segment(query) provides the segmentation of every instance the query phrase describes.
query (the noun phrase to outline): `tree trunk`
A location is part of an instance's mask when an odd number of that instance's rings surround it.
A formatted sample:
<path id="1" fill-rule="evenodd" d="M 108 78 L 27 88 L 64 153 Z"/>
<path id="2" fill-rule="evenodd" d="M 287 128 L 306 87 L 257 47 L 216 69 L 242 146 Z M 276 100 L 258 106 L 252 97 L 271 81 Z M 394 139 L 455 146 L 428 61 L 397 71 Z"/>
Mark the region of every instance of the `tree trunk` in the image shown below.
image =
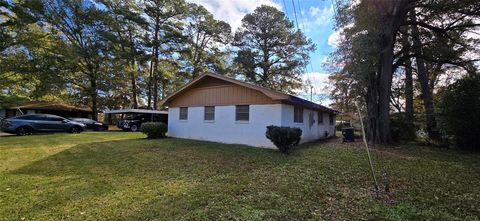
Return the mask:
<path id="1" fill-rule="evenodd" d="M 97 82 L 94 76 L 90 76 L 90 94 L 92 102 L 92 119 L 94 120 L 98 120 L 98 115 L 97 98 Z"/>
<path id="2" fill-rule="evenodd" d="M 369 142 L 385 144 L 392 142 L 390 126 L 390 101 L 393 71 L 394 49 L 394 45 L 398 29 L 405 19 L 409 1 L 401 0 L 387 0 L 369 1 L 375 7 L 379 16 L 379 22 L 381 29 L 380 35 L 381 39 L 379 43 L 380 49 L 378 53 L 378 69 L 377 73 L 369 75 L 367 87 L 367 106 L 369 114 Z"/>
<path id="3" fill-rule="evenodd" d="M 137 93 L 136 78 L 135 71 L 132 69 L 131 72 L 131 80 L 132 94 L 133 102 L 132 100 L 133 106 L 133 108 L 136 109 L 138 108 Z M 132 68 L 136 65 L 135 64 L 135 61 L 132 61 Z"/>
<path id="4" fill-rule="evenodd" d="M 136 52 L 134 42 L 133 36 L 130 30 L 129 31 L 130 48 L 131 54 L 131 70 L 130 68 L 131 74 L 131 79 L 132 95 L 133 99 L 132 104 L 133 102 L 133 108 L 136 109 L 138 108 L 137 92 L 136 77 L 136 68 L 135 56 Z"/>
<path id="5" fill-rule="evenodd" d="M 405 62 L 405 89 L 406 111 L 406 115 L 408 119 L 413 121 L 414 117 L 413 98 L 413 83 L 412 72 L 411 61 L 412 60 L 408 59 Z"/>
<path id="6" fill-rule="evenodd" d="M 393 72 L 392 68 L 393 60 L 393 46 L 394 42 L 393 41 L 394 36 L 392 33 L 391 36 L 385 36 L 387 42 L 385 50 L 381 53 L 380 66 L 380 72 L 378 90 L 378 111 L 377 130 L 379 139 L 377 143 L 391 143 L 392 139 L 391 137 L 390 124 L 390 101 L 392 80 Z"/>
<path id="7" fill-rule="evenodd" d="M 153 84 L 153 109 L 156 110 L 157 110 L 158 94 L 158 60 L 154 63 L 154 67 Z"/>
<path id="8" fill-rule="evenodd" d="M 437 130 L 432 93 L 430 90 L 429 83 L 428 71 L 426 67 L 424 59 L 422 57 L 422 49 L 419 33 L 418 27 L 416 25 L 412 25 L 412 31 L 413 45 L 415 50 L 417 69 L 418 79 L 420 83 L 423 102 L 424 104 L 426 119 L 426 127 L 429 138 L 434 139 L 438 139 L 438 130 Z M 416 15 L 413 9 L 410 14 L 410 18 L 413 23 L 417 22 L 416 21 Z"/>
<path id="9" fill-rule="evenodd" d="M 373 72 L 368 74 L 367 91 L 367 95 L 366 99 L 367 105 L 367 115 L 368 119 L 367 124 L 367 137 L 368 141 L 374 143 L 380 139 L 377 136 L 377 128 L 378 106 L 378 99 L 377 76 L 377 72 Z"/>
<path id="10" fill-rule="evenodd" d="M 158 93 L 158 73 L 159 53 L 160 45 L 159 40 L 160 22 L 160 18 L 158 14 L 157 13 L 155 21 L 154 40 L 154 53 L 153 74 L 153 109 L 157 111 Z"/>
<path id="11" fill-rule="evenodd" d="M 412 67 L 411 60 L 409 56 L 410 56 L 410 42 L 409 42 L 407 33 L 404 33 L 402 37 L 402 46 L 404 51 L 404 55 L 406 58 L 403 63 L 404 63 L 405 73 L 405 110 L 407 119 L 411 122 L 413 122 L 414 118 L 413 99 L 413 88 Z M 407 29 L 403 31 L 407 32 Z"/>
<path id="12" fill-rule="evenodd" d="M 147 104 L 148 109 L 150 109 L 151 108 L 152 90 L 153 71 L 153 58 L 150 62 L 149 74 L 148 83 L 147 87 L 148 87 L 147 95 L 148 99 Z"/>

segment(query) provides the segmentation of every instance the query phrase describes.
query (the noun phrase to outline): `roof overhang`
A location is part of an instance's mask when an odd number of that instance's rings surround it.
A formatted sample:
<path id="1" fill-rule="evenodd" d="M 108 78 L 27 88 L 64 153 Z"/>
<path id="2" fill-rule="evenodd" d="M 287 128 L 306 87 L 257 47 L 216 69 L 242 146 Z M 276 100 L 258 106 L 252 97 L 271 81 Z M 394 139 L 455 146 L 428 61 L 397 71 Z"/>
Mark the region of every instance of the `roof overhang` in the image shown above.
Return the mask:
<path id="1" fill-rule="evenodd" d="M 92 112 L 92 110 L 85 108 L 69 105 L 54 102 L 36 101 L 29 101 L 31 102 L 26 102 L 23 104 L 6 108 L 7 109 L 11 109 L 38 110 L 51 110 L 62 111 L 83 112 Z"/>

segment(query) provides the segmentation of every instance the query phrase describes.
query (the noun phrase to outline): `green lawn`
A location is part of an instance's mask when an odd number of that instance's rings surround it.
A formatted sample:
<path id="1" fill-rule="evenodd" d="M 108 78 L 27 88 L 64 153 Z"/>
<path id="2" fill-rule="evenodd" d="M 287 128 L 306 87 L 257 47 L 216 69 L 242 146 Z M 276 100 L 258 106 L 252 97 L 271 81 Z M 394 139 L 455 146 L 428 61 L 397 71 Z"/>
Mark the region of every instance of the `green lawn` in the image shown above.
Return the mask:
<path id="1" fill-rule="evenodd" d="M 289 157 L 273 150 L 178 139 L 148 140 L 138 133 L 107 132 L 93 133 L 40 135 L 21 137 L 0 137 L 0 219 L 9 220 L 127 220 L 339 220 L 359 219 L 402 220 L 478 220 L 480 216 L 480 156 L 460 153 L 453 151 L 408 147 L 386 150 L 380 156 L 391 176 L 393 195 L 391 202 L 372 199 L 371 182 L 364 150 L 333 142 L 303 145 Z"/>

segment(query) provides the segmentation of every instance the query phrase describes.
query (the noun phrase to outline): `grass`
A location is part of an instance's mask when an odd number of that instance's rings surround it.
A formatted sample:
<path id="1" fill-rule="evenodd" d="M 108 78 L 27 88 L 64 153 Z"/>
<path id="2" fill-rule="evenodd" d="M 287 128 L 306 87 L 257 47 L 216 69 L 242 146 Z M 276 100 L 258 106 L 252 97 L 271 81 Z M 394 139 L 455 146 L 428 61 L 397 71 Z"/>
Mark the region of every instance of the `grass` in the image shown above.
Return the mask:
<path id="1" fill-rule="evenodd" d="M 303 145 L 291 155 L 287 156 L 273 150 L 178 139 L 146 140 L 140 133 L 101 132 L 95 133 L 38 135 L 22 137 L 0 137 L 0 219 L 7 220 L 238 220 L 346 220 L 354 219 L 397 220 L 478 220 L 480 216 L 480 156 L 451 151 L 414 147 L 406 147 L 384 150 L 374 153 L 378 168 L 381 160 L 390 174 L 393 194 L 389 202 L 374 199 L 365 153 L 363 149 L 333 142 Z"/>

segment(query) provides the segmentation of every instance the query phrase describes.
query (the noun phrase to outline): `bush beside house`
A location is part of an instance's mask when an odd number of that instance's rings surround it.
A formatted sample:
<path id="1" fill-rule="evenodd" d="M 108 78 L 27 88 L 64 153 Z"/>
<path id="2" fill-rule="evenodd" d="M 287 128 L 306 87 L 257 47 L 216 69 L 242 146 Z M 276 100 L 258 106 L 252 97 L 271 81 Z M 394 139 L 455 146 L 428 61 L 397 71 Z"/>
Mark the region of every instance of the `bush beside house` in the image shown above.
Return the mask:
<path id="1" fill-rule="evenodd" d="M 300 141 L 302 133 L 302 130 L 299 128 L 272 126 L 274 125 L 270 126 L 267 126 L 266 137 L 273 142 L 276 147 L 282 152 L 288 154 L 290 153 L 294 146 L 298 145 Z"/>
<path id="2" fill-rule="evenodd" d="M 159 122 L 146 122 L 141 125 L 141 132 L 148 136 L 146 137 L 150 139 L 161 138 L 165 138 L 166 136 L 167 130 L 167 126 L 165 123 Z"/>

